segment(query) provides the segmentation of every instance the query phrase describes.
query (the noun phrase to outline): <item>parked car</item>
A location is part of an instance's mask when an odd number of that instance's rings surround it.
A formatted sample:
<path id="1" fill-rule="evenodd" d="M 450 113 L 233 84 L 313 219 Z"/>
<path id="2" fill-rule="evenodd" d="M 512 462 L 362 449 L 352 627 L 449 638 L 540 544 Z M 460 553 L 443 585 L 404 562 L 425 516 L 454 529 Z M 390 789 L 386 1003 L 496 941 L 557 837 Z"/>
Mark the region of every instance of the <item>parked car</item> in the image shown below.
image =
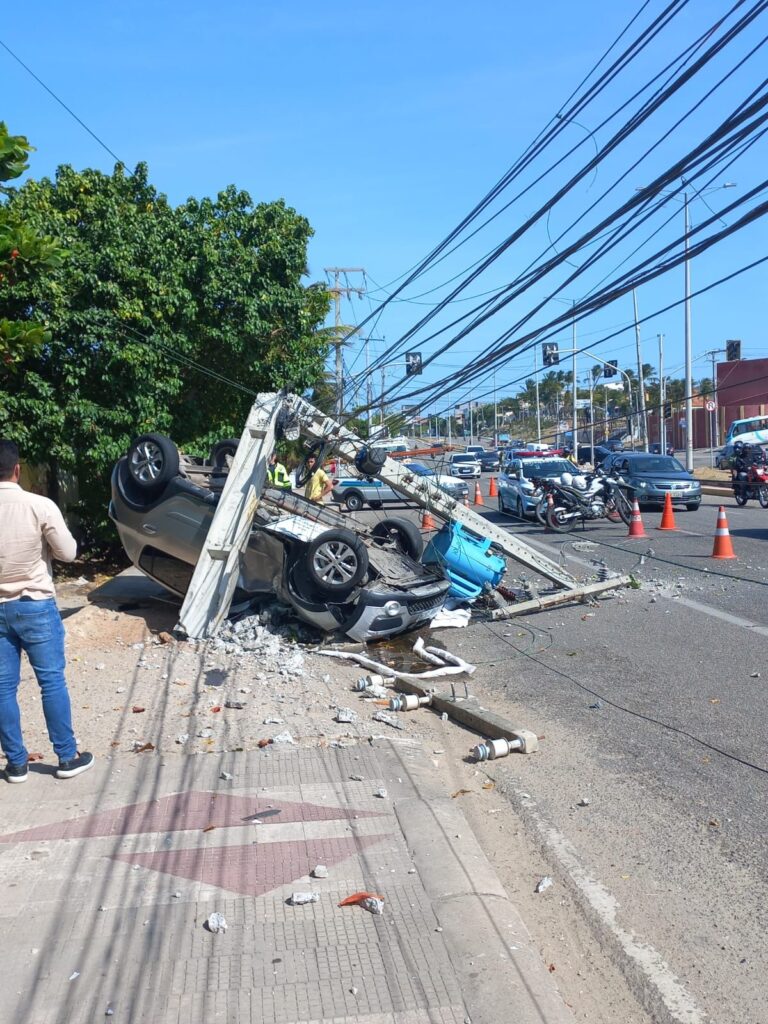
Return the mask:
<path id="1" fill-rule="evenodd" d="M 481 465 L 477 458 L 473 454 L 461 453 L 453 453 L 449 457 L 446 463 L 445 467 L 449 475 L 456 477 L 480 478 L 481 474 Z"/>
<path id="2" fill-rule="evenodd" d="M 470 445 L 465 447 L 466 454 L 471 454 L 478 458 L 483 454 L 484 454 L 485 450 L 482 445 Z"/>
<path id="3" fill-rule="evenodd" d="M 481 471 L 486 472 L 495 472 L 499 470 L 500 466 L 500 457 L 498 452 L 494 450 L 484 450 L 477 455 L 481 467 Z"/>
<path id="4" fill-rule="evenodd" d="M 383 504 L 408 500 L 379 478 L 349 476 L 336 480 L 331 494 L 334 500 L 345 505 L 349 511 L 356 512 L 363 508 L 366 504 L 375 509 L 381 508 Z M 429 476 L 444 491 L 458 500 L 463 500 L 468 494 L 468 486 L 462 479 L 446 474 L 440 474 L 418 462 L 409 461 L 402 464 L 418 476 Z"/>
<path id="5" fill-rule="evenodd" d="M 689 474 L 678 460 L 671 456 L 656 455 L 643 452 L 616 452 L 604 461 L 602 468 L 607 473 L 621 477 L 627 485 L 630 499 L 637 498 L 639 505 L 659 506 L 664 503 L 666 495 L 670 494 L 673 504 L 684 504 L 689 511 L 698 509 L 701 502 L 701 483 Z"/>
<path id="6" fill-rule="evenodd" d="M 622 438 L 610 438 L 604 442 L 604 446 L 611 452 L 619 452 L 624 450 L 624 443 Z"/>
<path id="7" fill-rule="evenodd" d="M 340 631 L 359 643 L 384 638 L 424 626 L 443 604 L 451 585 L 439 570 L 421 565 L 422 541 L 416 525 L 404 519 L 384 519 L 370 529 L 351 522 L 331 507 L 310 503 L 300 495 L 267 487 L 263 492 L 241 561 L 235 604 L 275 595 L 304 621 L 326 632 Z M 228 470 L 181 459 L 171 439 L 154 433 L 138 438 L 114 467 L 109 511 L 129 560 L 151 578 L 179 597 L 186 593 L 206 537 Z"/>
<path id="8" fill-rule="evenodd" d="M 649 453 L 654 454 L 658 454 L 675 455 L 675 449 L 673 445 L 667 444 L 665 452 L 662 452 L 662 447 L 660 442 L 656 442 L 649 444 Z"/>
<path id="9" fill-rule="evenodd" d="M 512 512 L 520 518 L 533 516 L 538 499 L 534 494 L 536 487 L 534 480 L 559 478 L 563 473 L 575 473 L 574 463 L 560 457 L 546 457 L 514 458 L 510 460 L 498 480 L 498 504 L 500 513 Z"/>

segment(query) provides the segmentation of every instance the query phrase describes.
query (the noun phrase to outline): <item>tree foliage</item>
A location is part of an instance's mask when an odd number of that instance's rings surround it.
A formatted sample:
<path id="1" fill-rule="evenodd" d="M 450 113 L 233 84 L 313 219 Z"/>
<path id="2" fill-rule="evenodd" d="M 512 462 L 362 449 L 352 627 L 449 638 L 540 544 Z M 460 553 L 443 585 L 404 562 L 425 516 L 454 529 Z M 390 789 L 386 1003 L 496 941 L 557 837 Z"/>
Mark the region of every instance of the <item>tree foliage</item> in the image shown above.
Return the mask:
<path id="1" fill-rule="evenodd" d="M 4 294 L 10 286 L 21 280 L 26 280 L 61 266 L 66 253 L 54 238 L 41 234 L 31 225 L 12 211 L 6 202 L 0 205 L 0 311 L 2 307 Z M 0 363 L 8 370 L 20 363 L 28 352 L 41 346 L 49 337 L 43 325 L 30 320 L 27 309 L 19 309 L 16 318 L 12 320 L 0 315 Z M 5 183 L 17 179 L 28 169 L 27 157 L 33 148 L 24 136 L 11 136 L 5 123 L 0 121 L 0 195 L 8 196 L 12 192 Z"/>
<path id="2" fill-rule="evenodd" d="M 320 328 L 330 304 L 325 287 L 305 284 L 307 243 L 313 232 L 307 220 L 281 202 L 254 204 L 249 194 L 230 185 L 214 199 L 190 199 L 175 208 L 150 182 L 146 166 L 140 163 L 132 174 L 117 166 L 112 174 L 60 166 L 54 180 L 29 181 L 8 196 L 9 214 L 61 239 L 69 251 L 68 259 L 47 276 L 17 277 L 0 295 L 0 314 L 13 318 L 30 310 L 51 332 L 42 346 L 26 355 L 18 373 L 0 382 L 0 431 L 15 435 L 30 458 L 75 471 L 89 524 L 105 519 L 109 468 L 136 435 L 151 429 L 167 433 L 188 450 L 204 455 L 213 439 L 239 434 L 255 391 L 285 388 L 302 391 L 321 376 L 327 349 L 326 333 Z M 206 375 L 205 370 L 239 384 L 241 389 Z"/>

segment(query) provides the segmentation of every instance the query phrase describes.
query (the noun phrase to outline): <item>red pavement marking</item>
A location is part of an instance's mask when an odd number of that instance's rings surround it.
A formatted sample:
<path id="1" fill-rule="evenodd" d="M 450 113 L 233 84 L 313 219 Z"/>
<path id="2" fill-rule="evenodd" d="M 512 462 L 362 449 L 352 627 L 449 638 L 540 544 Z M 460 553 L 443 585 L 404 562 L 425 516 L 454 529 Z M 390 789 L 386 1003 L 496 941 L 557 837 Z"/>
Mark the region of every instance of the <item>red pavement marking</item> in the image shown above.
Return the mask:
<path id="1" fill-rule="evenodd" d="M 308 874 L 317 864 L 334 865 L 391 836 L 377 836 L 333 838 L 242 845 L 213 848 L 114 854 L 111 859 L 139 865 L 151 870 L 219 887 L 239 894 L 258 896 Z"/>
<path id="2" fill-rule="evenodd" d="M 374 812 L 291 802 L 265 797 L 250 797 L 211 792 L 191 791 L 162 797 L 155 801 L 129 805 L 66 821 L 38 826 L 0 836 L 0 843 L 30 840 L 50 840 L 98 837 L 204 829 L 209 826 L 222 827 L 245 826 L 254 818 L 260 818 L 265 823 L 319 821 L 381 816 Z"/>

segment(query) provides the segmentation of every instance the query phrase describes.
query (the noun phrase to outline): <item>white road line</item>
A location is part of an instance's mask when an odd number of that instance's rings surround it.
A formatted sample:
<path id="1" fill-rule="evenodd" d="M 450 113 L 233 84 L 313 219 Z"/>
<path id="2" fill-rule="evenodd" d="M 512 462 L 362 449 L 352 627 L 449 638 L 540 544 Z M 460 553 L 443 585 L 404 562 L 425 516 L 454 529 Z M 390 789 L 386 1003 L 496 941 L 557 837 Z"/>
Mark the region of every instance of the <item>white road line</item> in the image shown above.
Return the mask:
<path id="1" fill-rule="evenodd" d="M 682 604 L 694 610 L 748 630 L 753 633 L 768 636 L 768 627 L 752 621 L 684 597 L 676 597 L 671 593 L 660 591 L 659 596 L 669 600 L 674 599 L 676 604 Z"/>
<path id="2" fill-rule="evenodd" d="M 619 903 L 610 891 L 583 866 L 575 848 L 563 834 L 543 818 L 526 794 L 518 792 L 516 795 L 523 812 L 533 823 L 545 843 L 578 890 L 584 902 L 599 923 L 600 929 L 617 951 L 621 953 L 629 969 L 628 978 L 643 1006 L 652 1013 L 655 1020 L 673 1021 L 682 1024 L 704 1024 L 705 1015 L 657 950 L 635 933 L 619 924 Z M 666 1011 L 662 1019 L 660 1010 Z"/>

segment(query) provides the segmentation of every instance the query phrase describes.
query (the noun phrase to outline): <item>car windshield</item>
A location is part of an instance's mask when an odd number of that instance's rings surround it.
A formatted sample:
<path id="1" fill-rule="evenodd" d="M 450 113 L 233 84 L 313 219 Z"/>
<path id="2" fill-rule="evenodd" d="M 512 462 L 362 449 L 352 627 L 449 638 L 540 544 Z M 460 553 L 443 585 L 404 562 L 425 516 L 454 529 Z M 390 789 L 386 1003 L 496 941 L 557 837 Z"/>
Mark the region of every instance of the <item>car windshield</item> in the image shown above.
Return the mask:
<path id="1" fill-rule="evenodd" d="M 477 461 L 474 455 L 456 455 L 452 456 L 451 461 L 453 463 L 471 463 Z"/>
<path id="2" fill-rule="evenodd" d="M 575 468 L 574 465 L 566 460 L 523 460 L 522 464 L 523 476 L 528 479 L 543 477 L 558 476 L 565 472 L 574 472 Z"/>
<path id="3" fill-rule="evenodd" d="M 667 456 L 659 456 L 655 457 L 634 459 L 630 461 L 630 469 L 639 474 L 657 474 L 686 472 L 685 469 L 677 459 Z"/>
<path id="4" fill-rule="evenodd" d="M 434 471 L 419 463 L 415 462 L 408 462 L 405 467 L 418 476 L 430 476 L 435 475 Z"/>

